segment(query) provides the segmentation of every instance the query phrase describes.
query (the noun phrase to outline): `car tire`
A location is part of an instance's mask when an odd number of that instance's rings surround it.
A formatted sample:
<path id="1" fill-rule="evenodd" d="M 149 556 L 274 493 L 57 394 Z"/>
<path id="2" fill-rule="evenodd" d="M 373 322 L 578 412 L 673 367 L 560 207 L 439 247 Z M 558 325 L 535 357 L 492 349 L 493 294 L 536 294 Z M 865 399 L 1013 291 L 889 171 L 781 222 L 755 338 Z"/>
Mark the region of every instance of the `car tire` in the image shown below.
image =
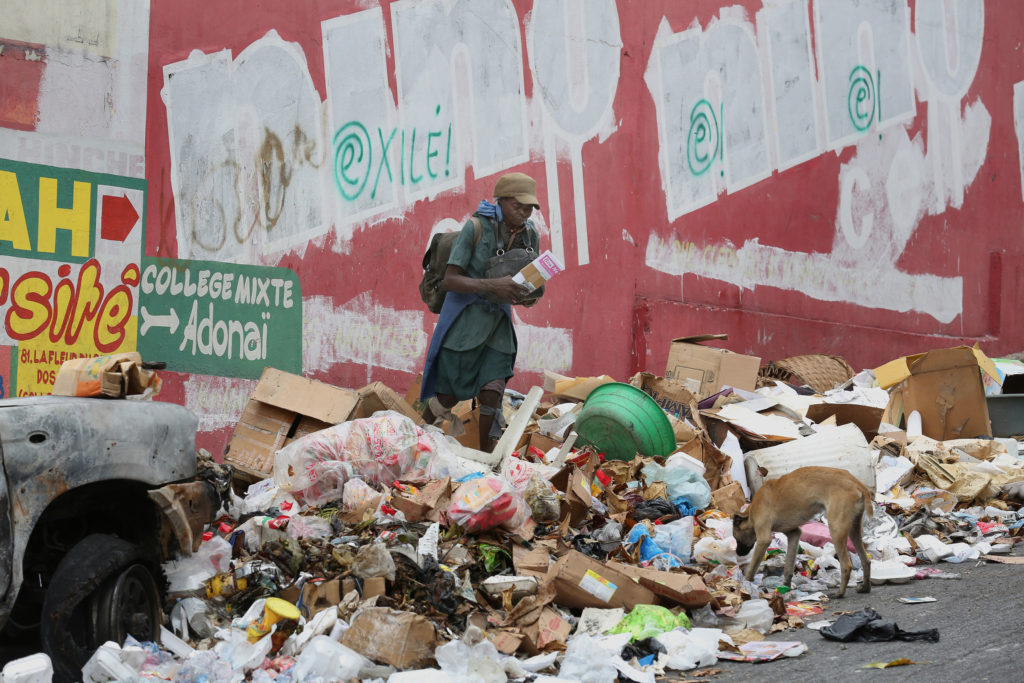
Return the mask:
<path id="1" fill-rule="evenodd" d="M 128 633 L 139 640 L 157 640 L 162 619 L 162 609 L 159 586 L 154 576 L 154 569 L 144 562 L 141 548 L 125 540 L 105 534 L 93 534 L 78 542 L 58 564 L 45 595 L 40 633 L 43 649 L 50 656 L 54 669 L 54 682 L 61 683 L 81 680 L 81 669 L 98 647 L 109 639 L 121 644 Z"/>

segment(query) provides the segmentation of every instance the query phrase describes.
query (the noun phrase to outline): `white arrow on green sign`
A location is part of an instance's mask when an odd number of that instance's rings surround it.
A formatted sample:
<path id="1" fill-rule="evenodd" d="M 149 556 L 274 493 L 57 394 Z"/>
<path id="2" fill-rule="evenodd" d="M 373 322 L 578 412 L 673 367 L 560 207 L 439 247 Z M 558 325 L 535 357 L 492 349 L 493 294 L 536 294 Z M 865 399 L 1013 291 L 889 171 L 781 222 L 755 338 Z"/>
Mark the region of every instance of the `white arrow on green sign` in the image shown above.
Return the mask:
<path id="1" fill-rule="evenodd" d="M 220 262 L 143 258 L 140 291 L 139 352 L 148 360 L 167 362 L 168 370 L 257 379 L 267 365 L 299 375 L 302 370 L 302 314 L 300 282 L 292 269 L 240 265 Z"/>

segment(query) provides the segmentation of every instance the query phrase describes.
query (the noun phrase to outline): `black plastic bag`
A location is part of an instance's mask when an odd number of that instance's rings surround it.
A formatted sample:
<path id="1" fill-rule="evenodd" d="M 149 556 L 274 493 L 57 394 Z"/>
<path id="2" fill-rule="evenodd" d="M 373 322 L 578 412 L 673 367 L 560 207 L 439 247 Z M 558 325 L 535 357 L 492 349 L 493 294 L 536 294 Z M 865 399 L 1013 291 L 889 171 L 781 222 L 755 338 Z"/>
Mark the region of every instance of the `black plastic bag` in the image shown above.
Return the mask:
<path id="1" fill-rule="evenodd" d="M 871 608 L 866 608 L 857 612 L 840 616 L 834 623 L 820 629 L 821 635 L 827 639 L 843 642 L 857 641 L 862 642 L 882 642 L 895 640 L 908 641 L 918 640 L 938 643 L 939 634 L 937 629 L 927 629 L 919 631 L 903 631 L 894 622 L 884 621 L 876 611 Z"/>

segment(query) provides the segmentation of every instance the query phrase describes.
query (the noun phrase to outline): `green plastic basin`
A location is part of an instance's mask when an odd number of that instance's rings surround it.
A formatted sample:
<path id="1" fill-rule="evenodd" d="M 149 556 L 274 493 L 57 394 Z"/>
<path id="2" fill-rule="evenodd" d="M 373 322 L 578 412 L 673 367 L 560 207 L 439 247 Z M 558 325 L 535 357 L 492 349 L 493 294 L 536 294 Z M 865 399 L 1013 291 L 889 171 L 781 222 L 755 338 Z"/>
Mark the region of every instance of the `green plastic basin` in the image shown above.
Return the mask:
<path id="1" fill-rule="evenodd" d="M 618 460 L 631 460 L 639 453 L 646 456 L 669 455 L 676 448 L 674 432 L 668 419 L 661 407 L 645 392 L 629 384 L 614 382 L 598 386 L 588 396 L 575 423 L 578 444 L 591 446 L 604 453 L 606 458 Z"/>

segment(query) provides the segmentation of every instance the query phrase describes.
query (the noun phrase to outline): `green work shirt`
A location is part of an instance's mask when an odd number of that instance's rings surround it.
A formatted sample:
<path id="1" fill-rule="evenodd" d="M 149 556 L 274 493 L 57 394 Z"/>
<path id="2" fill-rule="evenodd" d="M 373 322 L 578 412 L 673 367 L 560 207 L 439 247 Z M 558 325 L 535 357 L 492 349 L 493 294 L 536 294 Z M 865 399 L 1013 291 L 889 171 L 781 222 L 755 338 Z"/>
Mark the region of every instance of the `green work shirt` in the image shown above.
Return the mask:
<path id="1" fill-rule="evenodd" d="M 500 308 L 479 301 L 466 307 L 451 326 L 442 344 L 443 348 L 458 351 L 473 349 L 485 344 L 500 352 L 514 355 L 517 350 L 516 340 L 510 317 L 505 315 Z M 448 264 L 460 267 L 470 277 L 482 280 L 485 276 L 487 260 L 497 252 L 497 246 L 491 220 L 485 217 L 479 217 L 482 228 L 480 240 L 474 247 L 475 228 L 472 219 L 466 222 L 452 247 Z M 539 251 L 539 233 L 529 220 L 526 232 L 518 238 L 515 246 L 522 247 L 524 238 L 535 251 Z M 503 222 L 498 226 L 503 242 L 507 245 L 509 230 Z"/>

